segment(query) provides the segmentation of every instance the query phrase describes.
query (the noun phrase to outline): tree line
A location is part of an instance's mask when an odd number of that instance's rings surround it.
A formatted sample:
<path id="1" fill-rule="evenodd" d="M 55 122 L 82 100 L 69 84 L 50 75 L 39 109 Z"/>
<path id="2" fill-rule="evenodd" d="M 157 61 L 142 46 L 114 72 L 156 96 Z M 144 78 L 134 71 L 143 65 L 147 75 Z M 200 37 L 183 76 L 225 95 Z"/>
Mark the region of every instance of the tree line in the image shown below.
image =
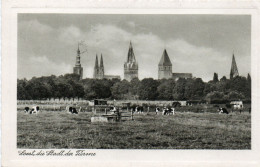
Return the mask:
<path id="1" fill-rule="evenodd" d="M 242 100 L 251 101 L 251 78 L 249 73 L 247 77 L 238 76 L 229 80 L 224 76 L 219 81 L 218 76 L 215 72 L 213 78 L 210 82 L 205 82 L 200 78 L 193 78 L 187 79 L 181 78 L 176 81 L 172 79 L 166 79 L 156 80 L 152 78 L 147 78 L 140 80 L 136 78 L 133 79 L 129 82 L 125 80 L 114 79 L 110 80 L 106 79 L 86 79 L 80 80 L 78 74 L 67 74 L 59 76 L 50 75 L 52 76 L 34 77 L 30 80 L 22 79 L 17 79 L 17 100 L 37 100 L 55 98 L 61 99 L 62 98 L 81 98 L 89 100 L 96 99 L 107 99 L 128 100 L 132 99 L 141 100 L 183 100 L 206 101 L 213 103 L 225 103 L 226 101 L 237 100 Z"/>

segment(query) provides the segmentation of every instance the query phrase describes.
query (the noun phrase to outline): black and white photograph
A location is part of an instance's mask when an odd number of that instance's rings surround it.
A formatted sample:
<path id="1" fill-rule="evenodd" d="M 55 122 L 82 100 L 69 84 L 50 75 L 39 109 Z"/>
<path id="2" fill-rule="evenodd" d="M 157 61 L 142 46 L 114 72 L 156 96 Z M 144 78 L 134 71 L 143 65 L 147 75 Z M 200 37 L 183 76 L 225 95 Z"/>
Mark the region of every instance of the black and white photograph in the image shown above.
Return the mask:
<path id="1" fill-rule="evenodd" d="M 125 167 L 156 167 L 160 166 L 167 167 L 173 166 L 188 167 L 259 167 L 260 163 L 260 89 L 259 69 L 260 59 L 260 2 L 248 0 L 206 1 L 166 0 L 162 1 L 132 0 L 97 1 L 39 0 L 2 1 L 1 50 L 1 123 L 1 150 L 0 157 L 2 167 L 14 167 L 34 166 L 41 167 L 53 166 L 58 167 L 82 166 L 97 167 L 116 166 Z"/>
<path id="2" fill-rule="evenodd" d="M 251 15 L 213 14 L 77 14 L 31 13 L 19 13 L 17 17 L 17 148 L 22 149 L 154 149 L 177 150 L 181 149 L 216 150 L 251 150 Z"/>

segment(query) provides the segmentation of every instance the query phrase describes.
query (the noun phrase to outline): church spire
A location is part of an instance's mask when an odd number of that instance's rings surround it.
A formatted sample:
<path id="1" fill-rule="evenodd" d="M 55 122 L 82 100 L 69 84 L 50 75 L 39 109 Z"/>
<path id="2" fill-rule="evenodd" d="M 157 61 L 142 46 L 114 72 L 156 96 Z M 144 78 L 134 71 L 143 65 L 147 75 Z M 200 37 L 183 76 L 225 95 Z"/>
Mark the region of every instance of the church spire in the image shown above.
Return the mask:
<path id="1" fill-rule="evenodd" d="M 100 66 L 100 68 L 105 66 L 103 66 L 103 61 L 102 52 L 101 54 Z"/>
<path id="2" fill-rule="evenodd" d="M 79 43 L 78 46 L 76 59 L 76 63 L 75 66 L 81 67 L 79 66 L 81 66 L 80 61 L 80 56 Z"/>
<path id="3" fill-rule="evenodd" d="M 134 53 L 131 41 L 130 40 L 130 44 L 128 52 L 127 62 L 136 62 Z"/>
<path id="4" fill-rule="evenodd" d="M 100 65 L 99 68 L 99 79 L 103 79 L 104 77 L 104 71 L 103 58 L 101 53 Z"/>
<path id="5" fill-rule="evenodd" d="M 238 70 L 235 59 L 234 53 L 233 51 L 232 61 L 230 75 L 230 79 L 235 78 L 233 77 L 239 76 Z"/>
<path id="6" fill-rule="evenodd" d="M 172 64 L 169 57 L 167 52 L 166 49 L 164 49 L 163 54 L 159 63 L 159 66 L 172 66 Z"/>
<path id="7" fill-rule="evenodd" d="M 96 53 L 96 58 L 95 62 L 94 71 L 93 78 L 95 78 L 95 79 L 99 77 L 99 70 L 98 57 Z"/>
<path id="8" fill-rule="evenodd" d="M 79 43 L 78 46 L 77 53 L 75 67 L 73 68 L 73 72 L 74 74 L 78 74 L 80 77 L 81 80 L 83 76 L 83 68 L 81 66 L 80 60 L 80 56 L 81 52 L 80 54 Z"/>
<path id="9" fill-rule="evenodd" d="M 79 43 L 78 44 L 78 48 L 77 53 L 80 54 Z"/>
<path id="10" fill-rule="evenodd" d="M 95 64 L 94 68 L 97 69 L 99 68 L 98 61 L 98 57 L 96 53 L 96 57 Z"/>

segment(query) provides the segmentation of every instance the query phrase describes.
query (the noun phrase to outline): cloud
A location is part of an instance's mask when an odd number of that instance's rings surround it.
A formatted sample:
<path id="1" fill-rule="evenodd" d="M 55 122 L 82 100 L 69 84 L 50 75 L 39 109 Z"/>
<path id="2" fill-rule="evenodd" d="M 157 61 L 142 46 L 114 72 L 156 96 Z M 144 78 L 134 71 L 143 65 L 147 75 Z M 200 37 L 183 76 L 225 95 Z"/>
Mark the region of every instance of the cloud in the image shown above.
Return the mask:
<path id="1" fill-rule="evenodd" d="M 72 64 L 60 63 L 55 63 L 49 59 L 45 56 L 33 56 L 35 57 L 30 57 L 29 59 L 18 62 L 18 78 L 31 78 L 35 76 L 37 77 L 42 76 L 57 75 L 63 75 L 67 73 L 71 73 L 72 69 Z"/>
<path id="2" fill-rule="evenodd" d="M 79 41 L 84 40 L 87 45 L 87 53 L 81 57 L 81 63 L 84 70 L 84 77 L 92 78 L 96 54 L 100 55 L 102 53 L 104 61 L 105 71 L 105 75 L 120 75 L 123 79 L 123 65 L 126 60 L 130 39 L 132 42 L 135 55 L 139 65 L 139 79 L 151 77 L 158 79 L 158 64 L 164 49 L 166 48 L 169 56 L 173 65 L 173 72 L 182 72 L 193 73 L 193 76 L 202 78 L 206 81 L 212 79 L 214 71 L 220 74 L 218 76 L 228 75 L 230 70 L 231 62 L 231 53 L 220 51 L 210 47 L 196 45 L 196 41 L 190 42 L 180 37 L 176 38 L 164 39 L 156 34 L 148 31 L 144 32 L 137 32 L 133 33 L 116 25 L 108 24 L 94 24 L 88 29 L 81 29 L 76 25 L 65 26 L 54 29 L 48 25 L 43 24 L 36 20 L 30 21 L 22 21 L 19 26 L 23 32 L 31 30 L 44 35 L 45 41 L 49 40 L 53 42 L 47 42 L 43 45 L 39 45 L 35 44 L 29 40 L 26 41 L 30 47 L 37 47 L 34 56 L 27 54 L 25 50 L 23 53 L 24 57 L 18 62 L 23 69 L 18 70 L 18 76 L 26 76 L 30 77 L 34 76 L 51 75 L 59 75 L 72 72 L 73 67 L 75 63 L 76 47 Z M 131 21 L 126 23 L 130 27 L 135 27 L 136 23 Z M 241 65 L 242 70 L 246 70 L 247 65 Z M 37 53 L 39 49 L 42 53 Z M 54 47 L 49 45 L 54 45 L 58 45 Z M 25 61 L 26 57 L 30 59 Z M 44 52 L 49 53 L 44 55 Z"/>
<path id="3" fill-rule="evenodd" d="M 47 33 L 51 33 L 49 32 L 53 31 L 53 28 L 45 24 L 40 23 L 38 20 L 34 19 L 35 20 L 22 21 L 19 23 L 19 27 L 24 31 L 30 32 L 32 31 L 36 32 L 35 31 L 42 34 Z"/>
<path id="4" fill-rule="evenodd" d="M 128 21 L 126 24 L 131 28 L 135 28 L 136 26 L 135 22 L 131 21 Z"/>
<path id="5" fill-rule="evenodd" d="M 83 33 L 80 29 L 73 25 L 71 25 L 71 26 L 63 28 L 61 28 L 58 30 L 59 36 L 60 41 L 67 44 L 74 44 L 80 41 L 83 37 Z"/>

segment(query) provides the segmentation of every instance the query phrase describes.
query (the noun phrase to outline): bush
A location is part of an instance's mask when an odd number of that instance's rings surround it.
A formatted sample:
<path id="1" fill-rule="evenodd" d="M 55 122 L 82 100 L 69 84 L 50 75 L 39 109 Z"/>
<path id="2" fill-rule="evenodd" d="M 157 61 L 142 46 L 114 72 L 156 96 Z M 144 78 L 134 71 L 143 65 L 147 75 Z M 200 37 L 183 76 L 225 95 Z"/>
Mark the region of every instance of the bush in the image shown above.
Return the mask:
<path id="1" fill-rule="evenodd" d="M 230 103 L 226 103 L 226 105 L 224 105 L 228 108 L 231 108 L 231 104 Z"/>

